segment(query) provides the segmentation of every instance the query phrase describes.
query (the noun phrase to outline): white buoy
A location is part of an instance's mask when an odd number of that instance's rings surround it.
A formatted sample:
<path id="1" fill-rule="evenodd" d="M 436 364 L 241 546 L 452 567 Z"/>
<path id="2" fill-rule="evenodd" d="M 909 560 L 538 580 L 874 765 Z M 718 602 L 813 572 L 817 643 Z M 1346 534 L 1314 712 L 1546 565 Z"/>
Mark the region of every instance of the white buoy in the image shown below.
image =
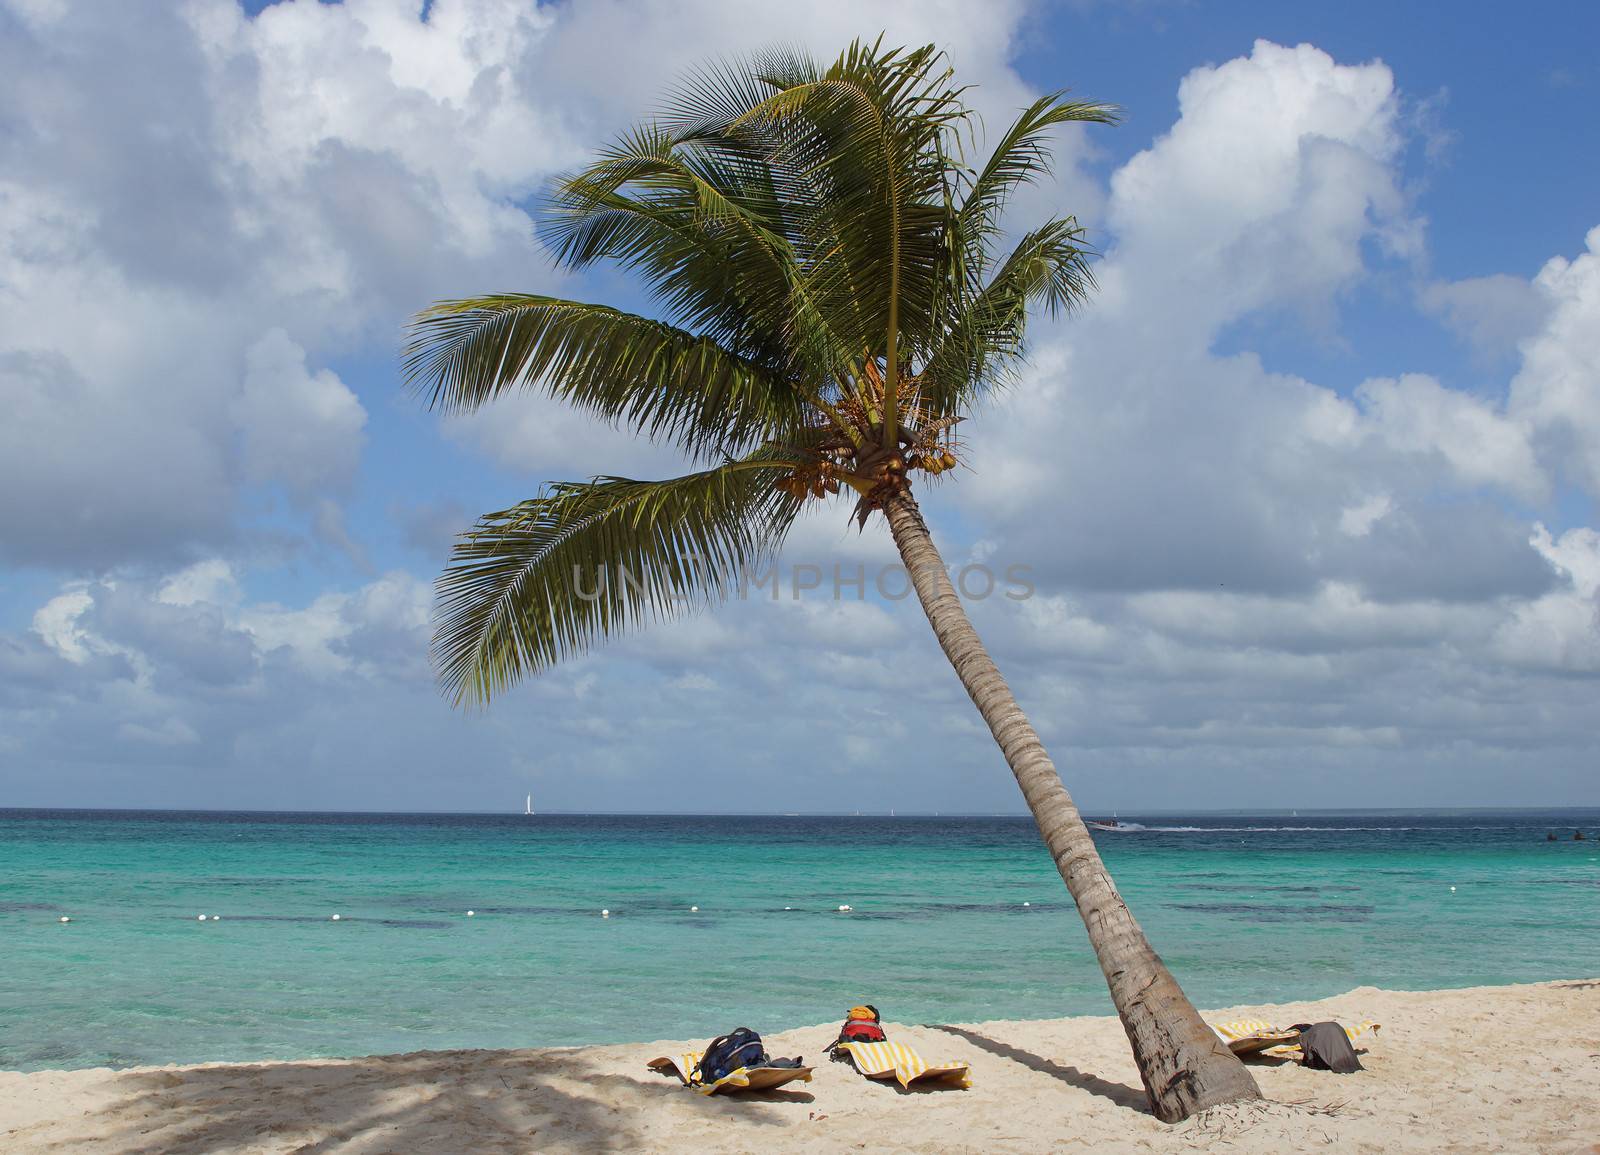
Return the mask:
<path id="1" fill-rule="evenodd" d="M 1021 904 L 1025 907 L 1030 907 L 1032 902 L 1025 901 Z"/>
<path id="2" fill-rule="evenodd" d="M 786 911 L 791 911 L 793 907 L 787 906 L 783 909 Z"/>
<path id="3" fill-rule="evenodd" d="M 476 912 L 472 910 L 468 910 L 466 913 L 466 917 L 474 917 Z"/>
<path id="4" fill-rule="evenodd" d="M 220 920 L 220 916 L 214 914 L 210 916 L 210 921 L 216 921 Z"/>
<path id="5" fill-rule="evenodd" d="M 67 916 L 61 916 L 59 920 L 62 924 L 68 923 L 72 920 Z"/>
<path id="6" fill-rule="evenodd" d="M 690 907 L 691 912 L 698 912 L 700 908 L 696 905 Z"/>
<path id="7" fill-rule="evenodd" d="M 610 913 L 609 909 L 602 909 L 601 914 L 602 917 L 609 917 Z"/>
<path id="8" fill-rule="evenodd" d="M 331 916 L 331 921 L 338 921 L 341 919 L 341 915 L 336 913 Z"/>
<path id="9" fill-rule="evenodd" d="M 203 922 L 207 920 L 207 916 L 205 914 L 201 914 L 197 916 L 197 920 Z"/>
<path id="10" fill-rule="evenodd" d="M 853 908 L 849 905 L 841 905 L 837 908 L 839 912 L 850 912 Z"/>
<path id="11" fill-rule="evenodd" d="M 1456 893 L 1456 887 L 1453 885 L 1449 888 L 1452 893 Z"/>

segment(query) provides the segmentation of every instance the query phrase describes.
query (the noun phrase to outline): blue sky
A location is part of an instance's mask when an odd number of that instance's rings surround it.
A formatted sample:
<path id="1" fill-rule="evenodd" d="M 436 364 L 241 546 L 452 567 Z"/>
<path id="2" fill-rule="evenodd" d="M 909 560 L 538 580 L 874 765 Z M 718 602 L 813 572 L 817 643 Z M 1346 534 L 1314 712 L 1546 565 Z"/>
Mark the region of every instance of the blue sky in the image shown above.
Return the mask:
<path id="1" fill-rule="evenodd" d="M 523 397 L 473 419 L 440 422 L 400 388 L 395 355 L 406 315 L 440 295 L 517 287 L 644 307 L 616 274 L 558 277 L 538 245 L 529 211 L 539 191 L 706 57 L 797 41 L 826 56 L 856 34 L 944 46 L 990 127 L 1037 93 L 1060 87 L 1123 106 L 1123 125 L 1063 135 L 1057 180 L 1018 199 L 1017 223 L 1074 211 L 1103 248 L 1101 297 L 1081 318 L 1036 328 L 1032 363 L 1019 390 L 972 426 L 973 468 L 927 499 L 948 558 L 1030 566 L 1038 596 L 971 610 L 1085 807 L 1593 803 L 1600 574 L 1600 222 L 1594 7 L 1550 4 L 1518 11 L 1514 37 L 1486 3 L 1431 10 L 1386 5 L 929 3 L 780 5 L 450 2 L 251 5 L 201 1 L 150 17 L 71 0 L 0 0 L 0 396 L 10 417 L 0 443 L 0 804 L 496 809 L 533 790 L 549 809 L 1019 809 L 1015 788 L 911 604 L 820 600 L 740 605 L 619 642 L 467 716 L 440 700 L 426 662 L 429 586 L 453 532 L 557 477 L 671 472 L 672 456 Z M 882 532 L 848 533 L 839 507 L 797 529 L 789 561 L 875 566 L 891 560 Z"/>

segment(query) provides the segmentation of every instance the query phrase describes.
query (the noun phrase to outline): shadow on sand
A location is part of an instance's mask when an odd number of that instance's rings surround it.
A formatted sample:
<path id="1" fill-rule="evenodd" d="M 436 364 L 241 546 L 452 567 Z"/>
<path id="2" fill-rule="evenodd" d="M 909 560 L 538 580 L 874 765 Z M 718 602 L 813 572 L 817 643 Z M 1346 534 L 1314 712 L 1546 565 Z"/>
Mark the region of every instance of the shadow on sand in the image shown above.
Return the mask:
<path id="1" fill-rule="evenodd" d="M 1121 1107 L 1144 1114 L 1149 1113 L 1146 1097 L 1142 1089 L 1104 1079 L 1071 1066 L 1062 1064 L 964 1028 L 947 1025 L 930 1025 L 930 1029 L 938 1030 L 961 1038 L 984 1051 L 1059 1080 L 1069 1085 L 1107 1099 Z"/>
<path id="2" fill-rule="evenodd" d="M 742 1124 L 781 1124 L 773 1104 L 812 1101 L 808 1093 L 781 1090 L 729 1100 L 692 1094 L 678 1083 L 646 1075 L 637 1078 L 607 1070 L 581 1052 L 447 1051 L 353 1059 L 128 1071 L 116 1077 L 122 1097 L 94 1118 L 94 1140 L 73 1150 L 112 1150 L 129 1155 L 188 1155 L 241 1149 L 291 1151 L 299 1155 L 391 1152 L 647 1150 L 662 1137 L 642 1132 L 648 1112 L 637 1109 L 664 1096 L 678 1099 L 673 1114 L 679 1122 L 715 1124 L 719 1117 L 735 1113 Z"/>

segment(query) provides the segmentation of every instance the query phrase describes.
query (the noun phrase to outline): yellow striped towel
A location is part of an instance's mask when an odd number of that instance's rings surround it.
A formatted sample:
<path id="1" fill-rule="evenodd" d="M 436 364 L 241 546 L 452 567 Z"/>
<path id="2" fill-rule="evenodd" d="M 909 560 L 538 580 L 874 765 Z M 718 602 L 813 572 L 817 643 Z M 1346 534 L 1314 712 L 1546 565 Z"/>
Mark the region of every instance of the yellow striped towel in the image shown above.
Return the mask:
<path id="1" fill-rule="evenodd" d="M 673 1072 L 687 1085 L 706 1095 L 742 1090 L 770 1090 L 798 1079 L 810 1082 L 813 1068 L 801 1067 L 795 1068 L 777 1067 L 740 1068 L 707 1085 L 697 1078 L 697 1069 L 704 1051 L 692 1051 L 650 1060 L 646 1066 L 661 1073 Z"/>
<path id="2" fill-rule="evenodd" d="M 848 1052 L 860 1072 L 868 1078 L 885 1079 L 893 1077 L 904 1089 L 919 1081 L 947 1082 L 964 1088 L 970 1086 L 970 1066 L 965 1063 L 928 1064 L 912 1047 L 896 1042 L 842 1042 L 836 1048 Z"/>
<path id="3" fill-rule="evenodd" d="M 1236 1055 L 1263 1053 L 1278 1057 L 1285 1057 L 1289 1054 L 1298 1052 L 1298 1032 L 1281 1030 L 1272 1024 L 1263 1020 L 1236 1020 L 1209 1024 Z"/>
<path id="4" fill-rule="evenodd" d="M 1273 1057 L 1294 1057 L 1299 1055 L 1298 1032 L 1263 1020 L 1235 1020 L 1209 1024 L 1235 1054 L 1263 1054 Z M 1344 1026 L 1345 1033 L 1354 1044 L 1362 1035 L 1375 1034 L 1382 1025 L 1368 1020 L 1358 1024 Z"/>

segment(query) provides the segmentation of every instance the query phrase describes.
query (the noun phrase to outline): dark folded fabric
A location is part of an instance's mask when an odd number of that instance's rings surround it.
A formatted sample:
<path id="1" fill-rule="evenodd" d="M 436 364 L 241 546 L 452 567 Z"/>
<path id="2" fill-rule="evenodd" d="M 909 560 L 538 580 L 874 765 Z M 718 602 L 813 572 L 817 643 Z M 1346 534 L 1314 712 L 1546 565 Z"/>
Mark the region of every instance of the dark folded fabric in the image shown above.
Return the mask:
<path id="1" fill-rule="evenodd" d="M 798 1068 L 804 1065 L 801 1057 L 793 1058 L 769 1058 L 760 1066 L 770 1068 Z"/>
<path id="2" fill-rule="evenodd" d="M 1304 1065 L 1311 1069 L 1326 1070 L 1338 1073 L 1352 1073 L 1363 1068 L 1345 1031 L 1338 1023 L 1329 1021 L 1315 1024 L 1298 1024 L 1290 1028 L 1300 1032 L 1299 1045 L 1302 1051 Z"/>

